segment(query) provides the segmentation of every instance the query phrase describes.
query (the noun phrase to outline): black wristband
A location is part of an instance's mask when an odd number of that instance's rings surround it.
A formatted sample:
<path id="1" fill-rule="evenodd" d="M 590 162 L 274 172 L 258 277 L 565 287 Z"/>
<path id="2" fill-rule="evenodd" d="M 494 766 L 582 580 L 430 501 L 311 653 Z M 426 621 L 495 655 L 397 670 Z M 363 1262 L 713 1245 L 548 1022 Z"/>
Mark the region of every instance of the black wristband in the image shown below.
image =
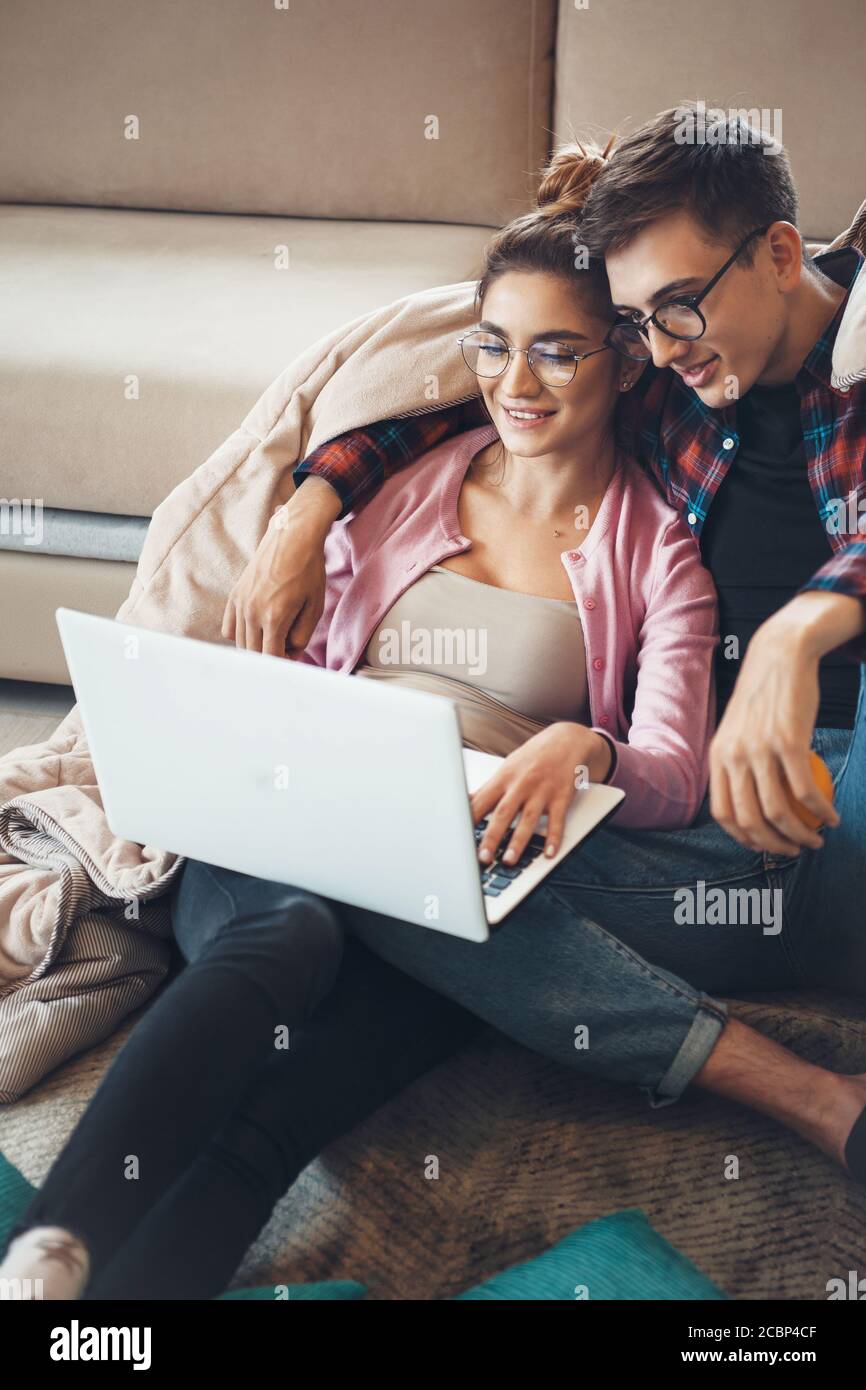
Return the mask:
<path id="1" fill-rule="evenodd" d="M 607 734 L 595 729 L 594 731 L 602 737 L 608 744 L 611 750 L 611 762 L 607 773 L 603 780 L 602 785 L 608 785 L 616 771 L 618 759 L 616 744 L 614 740 Z"/>

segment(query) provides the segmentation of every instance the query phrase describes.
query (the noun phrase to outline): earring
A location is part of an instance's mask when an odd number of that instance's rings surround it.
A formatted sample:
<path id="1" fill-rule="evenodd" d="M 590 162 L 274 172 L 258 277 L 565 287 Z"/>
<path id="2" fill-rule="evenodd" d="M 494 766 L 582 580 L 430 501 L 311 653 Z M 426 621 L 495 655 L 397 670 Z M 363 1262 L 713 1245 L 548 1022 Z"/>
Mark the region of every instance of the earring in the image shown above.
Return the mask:
<path id="1" fill-rule="evenodd" d="M 621 383 L 621 390 L 627 390 L 631 388 L 632 382 L 630 379 L 624 379 Z"/>

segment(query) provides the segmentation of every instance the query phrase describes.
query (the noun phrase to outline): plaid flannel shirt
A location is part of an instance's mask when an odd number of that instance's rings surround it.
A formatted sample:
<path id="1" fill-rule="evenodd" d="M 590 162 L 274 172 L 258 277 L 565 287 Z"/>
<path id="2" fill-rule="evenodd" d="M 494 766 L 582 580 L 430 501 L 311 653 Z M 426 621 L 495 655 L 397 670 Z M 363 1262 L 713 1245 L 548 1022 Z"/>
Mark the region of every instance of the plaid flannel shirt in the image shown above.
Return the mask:
<path id="1" fill-rule="evenodd" d="M 847 296 L 797 373 L 809 483 L 832 550 L 830 557 L 798 591 L 829 590 L 857 597 L 866 605 L 866 538 L 866 476 L 866 382 L 839 391 L 830 384 L 833 345 L 847 302 Z M 683 514 L 697 542 L 713 500 L 737 453 L 736 404 L 720 409 L 709 408 L 675 373 L 648 366 L 630 396 L 620 402 L 617 419 L 621 446 L 650 470 L 670 504 Z M 297 485 L 310 473 L 323 478 L 335 488 L 343 503 L 341 515 L 364 506 L 383 481 L 445 439 L 480 422 L 479 397 L 471 402 L 374 423 L 325 443 L 298 465 L 293 475 Z M 824 273 L 849 290 L 865 261 L 856 249 L 844 248 L 814 258 Z M 866 634 L 844 645 L 853 659 L 866 661 Z M 863 502 L 862 530 L 858 525 Z"/>

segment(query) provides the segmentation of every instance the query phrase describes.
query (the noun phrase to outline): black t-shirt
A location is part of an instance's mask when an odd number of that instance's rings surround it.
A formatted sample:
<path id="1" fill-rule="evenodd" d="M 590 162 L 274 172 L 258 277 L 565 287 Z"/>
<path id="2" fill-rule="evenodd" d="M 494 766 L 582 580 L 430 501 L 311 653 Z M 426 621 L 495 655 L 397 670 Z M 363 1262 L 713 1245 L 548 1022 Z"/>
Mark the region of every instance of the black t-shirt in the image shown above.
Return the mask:
<path id="1" fill-rule="evenodd" d="M 797 387 L 793 384 L 752 388 L 737 405 L 737 422 L 741 446 L 713 501 L 701 534 L 701 555 L 715 582 L 719 595 L 721 643 L 715 660 L 719 718 L 727 704 L 751 635 L 766 618 L 783 606 L 832 554 L 829 537 L 820 518 L 808 479 Z M 819 664 L 820 706 L 816 726 L 852 728 L 859 689 L 860 665 L 831 651 Z"/>

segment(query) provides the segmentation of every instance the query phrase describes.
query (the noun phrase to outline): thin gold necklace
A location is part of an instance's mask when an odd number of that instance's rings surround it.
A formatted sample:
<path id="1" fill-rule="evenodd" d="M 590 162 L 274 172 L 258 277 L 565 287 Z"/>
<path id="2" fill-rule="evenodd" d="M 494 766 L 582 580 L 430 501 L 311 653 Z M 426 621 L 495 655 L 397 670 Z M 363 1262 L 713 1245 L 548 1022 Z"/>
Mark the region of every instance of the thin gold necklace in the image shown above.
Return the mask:
<path id="1" fill-rule="evenodd" d="M 556 528 L 553 528 L 553 537 L 559 539 L 566 533 Z M 613 475 L 614 468 L 612 470 L 610 476 L 607 481 L 604 491 L 602 494 L 602 499 L 607 489 Z M 477 462 L 477 455 L 475 460 L 474 458 L 470 465 L 470 471 L 473 465 Z M 486 454 L 486 449 L 481 452 Z M 599 507 L 601 499 L 600 498 L 598 503 Z M 487 446 L 489 448 L 493 446 Z M 597 512 L 598 507 L 595 511 Z"/>

